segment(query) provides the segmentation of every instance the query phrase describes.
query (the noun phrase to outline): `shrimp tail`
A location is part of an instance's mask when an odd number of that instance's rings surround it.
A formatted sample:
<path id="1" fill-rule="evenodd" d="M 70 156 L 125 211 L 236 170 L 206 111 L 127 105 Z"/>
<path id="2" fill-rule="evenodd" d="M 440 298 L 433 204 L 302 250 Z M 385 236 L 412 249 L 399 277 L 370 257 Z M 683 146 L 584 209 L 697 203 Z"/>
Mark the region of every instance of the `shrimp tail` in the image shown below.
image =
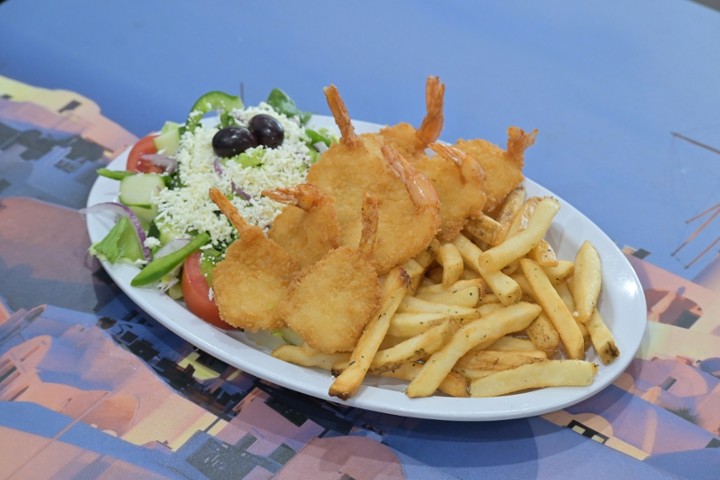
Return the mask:
<path id="1" fill-rule="evenodd" d="M 428 145 L 429 148 L 437 154 L 449 159 L 453 161 L 458 167 L 464 182 L 479 181 L 484 181 L 486 177 L 485 171 L 480 163 L 471 155 L 458 148 L 445 144 L 435 142 Z"/>
<path id="2" fill-rule="evenodd" d="M 347 109 L 336 86 L 332 84 L 324 88 L 324 91 L 329 108 L 341 133 L 341 143 L 351 147 L 358 144 L 359 140 L 353 126 Z"/>
<path id="3" fill-rule="evenodd" d="M 431 182 L 427 177 L 417 170 L 394 148 L 388 145 L 382 146 L 382 152 L 389 168 L 396 176 L 402 180 L 415 205 L 419 208 L 425 208 L 429 207 L 439 210 L 439 197 L 434 187 Z"/>
<path id="4" fill-rule="evenodd" d="M 517 127 L 508 127 L 508 137 L 506 153 L 509 159 L 519 166 L 522 166 L 524 161 L 524 151 L 534 143 L 538 132 L 536 129 L 528 133 Z"/>
<path id="5" fill-rule="evenodd" d="M 290 187 L 282 187 L 274 189 L 263 190 L 262 195 L 283 204 L 296 206 L 306 211 L 308 211 L 321 204 L 325 196 L 316 185 L 309 184 L 301 184 Z"/>
<path id="6" fill-rule="evenodd" d="M 211 187 L 209 194 L 212 201 L 217 205 L 220 210 L 228 219 L 240 234 L 254 228 L 245 220 L 232 203 L 220 190 L 215 187 Z"/>
<path id="7" fill-rule="evenodd" d="M 444 125 L 444 115 L 443 110 L 445 86 L 437 76 L 431 76 L 427 78 L 426 87 L 426 115 L 420 127 L 416 132 L 416 143 L 420 149 L 423 149 L 429 144 L 435 141 L 439 138 Z"/>

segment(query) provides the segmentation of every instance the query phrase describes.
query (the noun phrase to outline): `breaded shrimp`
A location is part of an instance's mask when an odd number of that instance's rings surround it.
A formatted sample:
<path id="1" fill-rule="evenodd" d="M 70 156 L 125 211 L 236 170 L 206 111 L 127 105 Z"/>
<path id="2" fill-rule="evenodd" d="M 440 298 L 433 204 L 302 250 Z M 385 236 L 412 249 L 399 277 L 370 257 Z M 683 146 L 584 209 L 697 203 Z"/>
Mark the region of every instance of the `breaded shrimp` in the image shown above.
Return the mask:
<path id="1" fill-rule="evenodd" d="M 427 146 L 438 139 L 444 125 L 444 115 L 443 108 L 445 87 L 437 76 L 429 76 L 426 82 L 426 115 L 417 131 L 411 124 L 403 122 L 381 129 L 378 134 L 366 134 L 370 135 L 379 135 L 383 144 L 392 145 L 406 158 L 411 161 L 422 155 Z"/>
<path id="2" fill-rule="evenodd" d="M 361 227 L 360 213 L 364 196 L 374 182 L 387 174 L 380 150 L 380 144 L 375 139 L 356 135 L 346 108 L 335 86 L 331 85 L 325 89 L 328 104 L 341 133 L 340 141 L 332 145 L 323 154 L 318 161 L 310 167 L 307 178 L 307 182 L 318 186 L 321 191 L 331 196 L 335 201 L 336 214 L 340 229 L 340 245 L 357 246 L 360 237 Z"/>
<path id="3" fill-rule="evenodd" d="M 335 199 L 338 222 L 340 226 L 340 245 L 357 246 L 360 235 L 362 222 L 359 213 L 365 193 L 369 192 L 378 198 L 380 207 L 378 244 L 375 250 L 374 261 L 380 275 L 403 263 L 424 249 L 434 237 L 439 227 L 439 201 L 432 185 L 426 178 L 414 170 L 404 158 L 393 149 L 385 153 L 378 136 L 356 136 L 348 114 L 336 88 L 332 86 L 325 89 L 329 104 L 336 122 L 343 133 L 340 142 L 332 145 L 310 169 L 307 182 L 314 184 Z"/>
<path id="4" fill-rule="evenodd" d="M 273 241 L 267 238 L 261 228 L 248 224 L 231 203 L 217 188 L 211 188 L 210 197 L 228 218 L 237 230 L 239 238 L 230 245 L 226 252 L 225 258 L 216 265 L 213 271 L 213 288 L 215 299 L 222 319 L 232 325 L 250 331 L 279 328 L 284 326 L 281 304 L 286 299 L 290 284 L 299 271 L 300 267 L 283 248 Z"/>
<path id="5" fill-rule="evenodd" d="M 386 145 L 381 150 L 389 168 L 402 181 L 402 187 L 398 188 L 395 182 L 388 182 L 388 186 L 379 192 L 378 196 L 381 201 L 377 244 L 375 250 L 374 260 L 379 272 L 385 273 L 395 266 L 401 265 L 425 249 L 437 235 L 440 227 L 440 200 L 432 182 L 408 161 L 394 148 Z"/>
<path id="6" fill-rule="evenodd" d="M 508 132 L 508 138 L 506 150 L 482 139 L 464 140 L 458 140 L 455 146 L 461 150 L 471 155 L 479 161 L 485 171 L 487 178 L 486 187 L 487 201 L 483 212 L 491 213 L 502 203 L 503 199 L 523 181 L 524 151 L 533 144 L 537 134 L 537 130 L 527 133 L 517 127 L 509 127 Z"/>
<path id="7" fill-rule="evenodd" d="M 381 291 L 377 273 L 370 260 L 372 256 L 378 227 L 378 204 L 376 199 L 369 194 L 364 197 L 362 216 L 363 229 L 360 242 L 357 248 L 343 246 L 331 251 L 319 261 L 305 269 L 291 288 L 287 307 L 286 322 L 311 348 L 324 353 L 346 352 L 353 350 L 366 324 L 378 309 Z"/>
<path id="8" fill-rule="evenodd" d="M 331 250 L 339 246 L 340 229 L 337 219 L 334 200 L 329 195 L 322 193 L 317 186 L 310 184 L 301 184 L 296 186 L 263 191 L 262 194 L 274 200 L 287 205 L 279 215 L 274 220 L 268 233 L 268 237 L 276 242 L 281 246 L 303 267 L 313 264 Z"/>
<path id="9" fill-rule="evenodd" d="M 485 185 L 485 173 L 479 162 L 472 156 L 458 149 L 448 145 L 439 143 L 432 143 L 428 145 L 437 155 L 420 157 L 413 165 L 419 170 L 432 182 L 440 200 L 440 211 L 441 225 L 438 237 L 440 241 L 445 242 L 453 240 L 464 227 L 467 221 L 471 216 L 481 213 L 486 202 Z"/>

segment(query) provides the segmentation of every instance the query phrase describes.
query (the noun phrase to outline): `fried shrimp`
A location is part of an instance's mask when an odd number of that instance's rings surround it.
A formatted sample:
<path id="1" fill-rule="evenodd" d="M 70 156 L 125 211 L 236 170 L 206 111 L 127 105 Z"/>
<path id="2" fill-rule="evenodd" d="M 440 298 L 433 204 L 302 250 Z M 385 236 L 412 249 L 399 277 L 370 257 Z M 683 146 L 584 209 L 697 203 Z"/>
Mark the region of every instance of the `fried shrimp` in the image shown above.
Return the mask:
<path id="1" fill-rule="evenodd" d="M 362 220 L 363 226 L 361 239 L 357 248 L 342 246 L 331 251 L 320 260 L 304 270 L 291 287 L 288 302 L 286 319 L 287 325 L 301 337 L 311 348 L 324 353 L 349 352 L 353 350 L 365 326 L 379 306 L 381 291 L 377 273 L 370 260 L 372 256 L 378 229 L 378 201 L 369 194 L 364 197 L 362 212 Z"/>
<path id="2" fill-rule="evenodd" d="M 217 188 L 211 188 L 210 197 L 238 231 L 239 238 L 230 245 L 223 260 L 216 265 L 213 271 L 213 290 L 221 318 L 231 325 L 250 331 L 279 328 L 284 326 L 281 304 L 286 298 L 290 283 L 299 270 L 299 266 L 285 250 L 275 242 L 267 238 L 261 228 L 248 224 L 231 203 Z"/>
<path id="3" fill-rule="evenodd" d="M 380 135 L 382 143 L 394 146 L 403 156 L 412 161 L 417 157 L 422 155 L 427 146 L 438 139 L 444 126 L 444 114 L 443 110 L 445 86 L 437 76 L 429 76 L 426 82 L 426 115 L 417 131 L 410 123 L 403 122 L 381 129 L 379 134 L 368 134 L 370 135 Z"/>
<path id="4" fill-rule="evenodd" d="M 313 264 L 331 250 L 339 246 L 340 230 L 336 214 L 335 203 L 332 197 L 321 192 L 317 186 L 310 184 L 301 184 L 296 186 L 263 191 L 262 194 L 276 201 L 287 205 L 279 215 L 274 220 L 268 233 L 268 237 L 276 242 L 281 246 L 303 267 Z"/>
<path id="5" fill-rule="evenodd" d="M 384 188 L 381 193 L 380 218 L 378 237 L 374 258 L 379 272 L 385 273 L 395 266 L 403 264 L 426 248 L 436 236 L 440 227 L 440 199 L 431 181 L 402 156 L 395 148 L 385 145 L 381 150 L 389 168 L 402 183 L 401 189 L 388 182 L 388 188 Z"/>
<path id="6" fill-rule="evenodd" d="M 376 180 L 387 175 L 380 151 L 380 144 L 372 137 L 361 137 L 356 134 L 345 106 L 335 86 L 331 85 L 325 89 L 328 104 L 341 133 L 340 141 L 331 145 L 308 171 L 307 182 L 315 185 L 335 200 L 336 215 L 340 230 L 340 245 L 357 246 L 360 237 L 361 227 L 360 213 L 364 196 Z"/>
<path id="7" fill-rule="evenodd" d="M 432 182 L 440 200 L 440 211 L 441 225 L 438 237 L 441 242 L 452 241 L 464 227 L 470 217 L 476 214 L 481 213 L 486 202 L 485 185 L 485 173 L 481 165 L 475 158 L 461 150 L 445 144 L 437 143 L 432 143 L 428 145 L 437 155 L 430 157 L 424 156 L 417 160 L 413 165 L 419 170 Z"/>
<path id="8" fill-rule="evenodd" d="M 487 196 L 487 201 L 484 208 L 484 212 L 493 212 L 508 194 L 520 185 L 524 178 L 523 170 L 524 164 L 524 151 L 533 144 L 537 134 L 537 130 L 528 133 L 517 127 L 509 127 L 508 132 L 508 138 L 506 150 L 483 139 L 459 140 L 454 146 L 471 155 L 477 159 L 485 171 L 488 179 L 485 189 Z"/>
<path id="9" fill-rule="evenodd" d="M 362 224 L 360 213 L 364 195 L 368 192 L 377 198 L 379 205 L 379 232 L 373 260 L 380 275 L 403 263 L 424 249 L 434 237 L 439 227 L 439 201 L 431 183 L 394 149 L 382 145 L 378 136 L 357 136 L 352 127 L 349 116 L 336 88 L 332 86 L 326 89 L 329 105 L 342 134 L 340 142 L 332 145 L 309 170 L 308 182 L 314 184 L 335 199 L 337 217 L 340 228 L 340 244 L 353 247 L 358 245 Z"/>

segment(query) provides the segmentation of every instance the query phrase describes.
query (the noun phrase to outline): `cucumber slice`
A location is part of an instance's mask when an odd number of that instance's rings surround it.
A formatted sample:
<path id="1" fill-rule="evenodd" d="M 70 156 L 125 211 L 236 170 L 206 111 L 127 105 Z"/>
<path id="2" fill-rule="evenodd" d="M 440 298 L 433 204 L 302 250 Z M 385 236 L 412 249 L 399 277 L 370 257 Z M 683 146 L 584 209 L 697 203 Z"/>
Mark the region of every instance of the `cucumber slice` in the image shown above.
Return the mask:
<path id="1" fill-rule="evenodd" d="M 181 125 L 175 122 L 168 122 L 165 123 L 158 136 L 153 139 L 154 144 L 159 154 L 171 156 L 175 155 L 179 147 L 180 139 L 180 129 Z"/>
<path id="2" fill-rule="evenodd" d="M 148 208 L 152 208 L 152 198 L 158 193 L 166 187 L 164 179 L 160 174 L 144 173 L 126 177 L 121 180 L 119 189 L 120 193 L 119 199 L 121 203 L 130 206 L 136 206 Z"/>

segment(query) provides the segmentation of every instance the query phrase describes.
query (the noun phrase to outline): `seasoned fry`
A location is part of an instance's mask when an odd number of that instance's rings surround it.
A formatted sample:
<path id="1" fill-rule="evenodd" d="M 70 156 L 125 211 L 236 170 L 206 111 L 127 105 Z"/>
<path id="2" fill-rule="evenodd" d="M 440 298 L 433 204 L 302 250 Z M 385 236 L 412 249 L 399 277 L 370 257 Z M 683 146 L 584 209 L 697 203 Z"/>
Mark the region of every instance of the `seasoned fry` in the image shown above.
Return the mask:
<path id="1" fill-rule="evenodd" d="M 525 338 L 521 338 L 507 335 L 502 337 L 488 347 L 488 350 L 521 352 L 528 351 L 533 351 L 537 350 L 531 340 Z"/>
<path id="2" fill-rule="evenodd" d="M 404 338 L 412 337 L 420 334 L 432 327 L 452 317 L 442 313 L 430 312 L 397 312 L 392 318 L 388 331 L 388 335 Z"/>
<path id="3" fill-rule="evenodd" d="M 448 304 L 471 308 L 475 307 L 478 303 L 481 297 L 481 286 L 477 285 L 471 285 L 456 289 L 452 288 L 448 290 L 431 290 L 424 288 L 419 289 L 415 296 L 419 299 L 434 303 Z"/>
<path id="4" fill-rule="evenodd" d="M 527 198 L 525 202 L 522 204 L 517 213 L 510 221 L 507 227 L 505 239 L 508 239 L 528 227 L 529 220 L 533 213 L 537 204 L 538 204 L 542 197 L 535 196 Z"/>
<path id="5" fill-rule="evenodd" d="M 423 281 L 427 266 L 424 266 L 415 259 L 410 259 L 404 264 L 403 268 L 409 277 L 408 294 L 413 295 L 416 290 L 421 283 Z"/>
<path id="6" fill-rule="evenodd" d="M 585 324 L 572 312 L 576 312 L 575 302 L 567 282 L 561 282 L 554 286 L 558 294 L 565 304 L 570 312 L 573 313 L 573 316 L 580 331 L 583 336 L 586 350 L 591 344 L 589 333 Z"/>
<path id="7" fill-rule="evenodd" d="M 458 323 L 450 319 L 447 319 L 420 334 L 412 337 L 392 347 L 377 352 L 371 364 L 371 368 L 373 372 L 392 369 L 403 363 L 418 360 L 430 355 L 442 347 L 450 336 L 458 329 Z"/>
<path id="8" fill-rule="evenodd" d="M 553 285 L 556 285 L 565 280 L 573 275 L 575 266 L 573 261 L 565 260 L 558 260 L 557 265 L 553 266 L 542 266 L 548 277 Z"/>
<path id="9" fill-rule="evenodd" d="M 495 218 L 503 227 L 503 228 L 506 233 L 510 225 L 521 210 L 527 199 L 527 193 L 524 186 L 519 186 L 512 191 L 507 195 L 498 209 Z M 504 240 L 501 237 L 499 241 Z"/>
<path id="10" fill-rule="evenodd" d="M 462 375 L 456 372 L 450 372 L 442 380 L 438 388 L 442 392 L 453 397 L 468 397 L 468 380 Z M 379 371 L 378 375 L 406 380 L 410 381 L 415 378 L 423 367 L 423 363 L 411 362 L 400 365 L 396 369 L 380 372 Z"/>
<path id="11" fill-rule="evenodd" d="M 438 295 L 451 293 L 469 288 L 483 288 L 485 284 L 481 278 L 473 278 L 471 279 L 460 279 L 451 285 L 447 287 L 441 284 L 429 284 L 421 285 L 416 293 L 419 295 Z"/>
<path id="12" fill-rule="evenodd" d="M 520 302 L 492 313 L 480 321 L 472 322 L 460 328 L 443 348 L 432 355 L 418 374 L 410 383 L 406 392 L 409 397 L 419 397 L 430 396 L 435 392 L 442 381 L 452 369 L 456 361 L 474 347 L 481 348 L 491 344 L 504 335 L 524 329 L 541 311 L 540 306 L 524 302 Z"/>
<path id="13" fill-rule="evenodd" d="M 537 263 L 532 260 L 525 258 L 520 261 L 521 267 L 531 287 L 535 293 L 535 297 L 545 313 L 558 331 L 568 357 L 572 359 L 579 359 L 584 357 L 584 339 L 572 315 L 547 277 L 544 271 Z"/>
<path id="14" fill-rule="evenodd" d="M 612 334 L 606 325 L 597 309 L 594 309 L 593 314 L 586 324 L 592 343 L 599 356 L 604 364 L 610 364 L 618 357 L 620 353 Z"/>
<path id="15" fill-rule="evenodd" d="M 525 332 L 537 349 L 547 352 L 548 354 L 556 352 L 560 346 L 560 335 L 548 317 L 545 313 L 541 313 L 526 329 Z"/>
<path id="16" fill-rule="evenodd" d="M 448 287 L 459 280 L 464 270 L 464 262 L 459 250 L 453 243 L 443 243 L 438 249 L 436 256 L 436 260 L 443 268 L 442 285 Z"/>
<path id="17" fill-rule="evenodd" d="M 483 318 L 488 315 L 496 311 L 503 309 L 505 307 L 502 303 L 495 301 L 497 302 L 485 303 L 477 307 L 477 309 L 481 318 Z"/>
<path id="18" fill-rule="evenodd" d="M 573 276 L 572 290 L 577 310 L 579 320 L 584 323 L 588 321 L 593 312 L 599 298 L 602 282 L 602 271 L 601 262 L 599 254 L 595 248 L 589 241 L 585 241 L 578 250 L 575 260 L 575 268 Z"/>
<path id="19" fill-rule="evenodd" d="M 329 395 L 345 399 L 349 398 L 354 395 L 360 386 L 381 343 L 387 332 L 391 318 L 407 291 L 409 279 L 402 267 L 397 267 L 389 273 L 384 285 L 384 291 L 380 309 L 365 327 L 350 358 L 348 367 L 334 380 L 329 390 Z"/>
<path id="20" fill-rule="evenodd" d="M 488 215 L 482 213 L 477 216 L 469 219 L 465 226 L 465 231 L 469 233 L 473 237 L 479 241 L 491 246 L 495 246 L 502 242 L 506 230 L 504 225 Z"/>
<path id="21" fill-rule="evenodd" d="M 511 369 L 497 372 L 487 376 L 472 381 L 470 385 L 470 394 L 474 397 L 484 397 L 497 396 L 537 388 L 565 386 L 586 386 L 591 384 L 597 372 L 597 365 L 583 360 L 546 360 L 548 361 L 527 364 Z"/>
<path id="22" fill-rule="evenodd" d="M 528 254 L 528 258 L 535 260 L 541 267 L 553 267 L 557 266 L 559 262 L 555 252 L 551 245 L 546 240 L 542 239 Z"/>
<path id="23" fill-rule="evenodd" d="M 547 360 L 547 354 L 539 350 L 534 350 L 521 352 L 474 349 L 468 352 L 456 362 L 454 369 L 461 372 L 463 369 L 472 370 L 498 370 L 517 367 L 524 364 Z"/>
<path id="24" fill-rule="evenodd" d="M 512 262 L 519 259 L 525 255 L 541 242 L 560 206 L 558 200 L 551 197 L 545 197 L 538 202 L 526 228 L 506 240 L 502 243 L 480 254 L 478 261 L 479 266 L 486 271 L 491 272 L 498 271 Z"/>
<path id="25" fill-rule="evenodd" d="M 322 353 L 315 350 L 304 344 L 300 346 L 286 344 L 278 347 L 272 351 L 272 356 L 291 363 L 308 367 L 315 367 L 330 371 L 333 366 L 339 362 L 348 361 L 351 353 L 345 352 L 330 354 Z"/>
<path id="26" fill-rule="evenodd" d="M 410 297 L 406 296 L 402 301 L 398 310 L 400 312 L 411 312 L 420 313 L 424 312 L 431 313 L 440 313 L 448 316 L 459 317 L 465 317 L 478 316 L 477 310 L 471 307 L 465 307 L 458 305 L 453 305 L 442 303 L 430 302 L 417 297 Z"/>
<path id="27" fill-rule="evenodd" d="M 480 265 L 479 260 L 482 250 L 465 236 L 460 234 L 452 241 L 458 248 L 467 266 L 480 274 L 490 289 L 504 305 L 510 305 L 518 301 L 522 297 L 522 292 L 519 285 L 512 278 L 500 271 L 489 272 Z"/>

